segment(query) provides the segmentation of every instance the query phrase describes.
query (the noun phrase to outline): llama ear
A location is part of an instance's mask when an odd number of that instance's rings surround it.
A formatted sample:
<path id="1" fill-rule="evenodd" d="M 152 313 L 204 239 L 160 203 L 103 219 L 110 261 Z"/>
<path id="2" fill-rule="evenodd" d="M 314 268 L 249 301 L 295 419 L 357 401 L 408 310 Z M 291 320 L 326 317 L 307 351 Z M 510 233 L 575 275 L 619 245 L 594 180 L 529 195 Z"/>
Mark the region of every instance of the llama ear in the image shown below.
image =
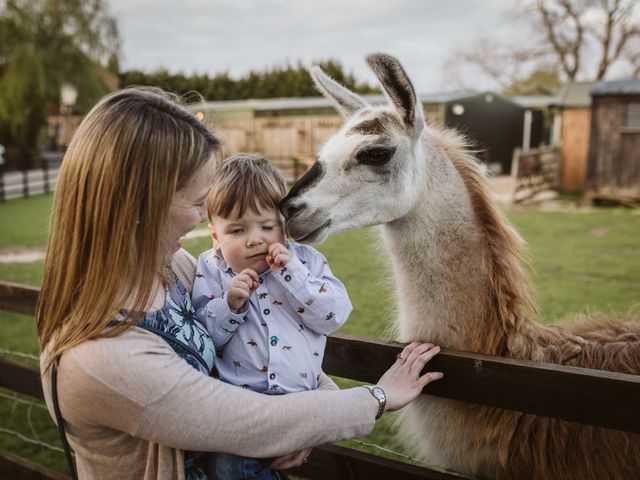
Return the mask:
<path id="1" fill-rule="evenodd" d="M 310 72 L 311 76 L 314 81 L 316 88 L 327 97 L 334 101 L 340 113 L 347 118 L 354 114 L 355 112 L 368 105 L 363 99 L 326 75 L 319 66 L 313 66 Z"/>
<path id="2" fill-rule="evenodd" d="M 405 71 L 397 59 L 389 55 L 381 53 L 375 53 L 367 56 L 365 60 L 380 82 L 389 99 L 393 103 L 404 122 L 407 127 L 414 127 L 417 135 L 421 133 L 424 127 L 424 115 L 421 104 L 417 99 L 414 88 Z"/>

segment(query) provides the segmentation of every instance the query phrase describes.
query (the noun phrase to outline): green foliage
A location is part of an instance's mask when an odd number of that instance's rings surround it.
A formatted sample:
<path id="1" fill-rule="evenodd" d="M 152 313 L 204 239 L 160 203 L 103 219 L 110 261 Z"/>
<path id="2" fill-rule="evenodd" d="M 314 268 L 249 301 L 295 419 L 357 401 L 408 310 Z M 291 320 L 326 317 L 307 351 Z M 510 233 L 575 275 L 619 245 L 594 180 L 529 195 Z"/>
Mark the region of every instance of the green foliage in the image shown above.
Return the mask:
<path id="1" fill-rule="evenodd" d="M 44 123 L 45 117 L 44 107 L 45 103 L 45 74 L 40 53 L 34 49 L 32 45 L 24 44 L 16 47 L 13 52 L 13 60 L 6 67 L 5 74 L 0 77 L 0 139 L 5 139 L 8 145 L 15 147 L 24 155 L 35 145 L 41 125 Z"/>
<path id="2" fill-rule="evenodd" d="M 75 85 L 78 90 L 77 110 L 83 112 L 109 90 L 98 75 L 97 68 L 101 65 L 117 66 L 120 44 L 115 19 L 108 14 L 105 1 L 99 0 L 8 0 L 0 3 L 0 143 L 20 149 L 19 156 L 27 160 L 26 168 L 35 150 L 38 135 L 45 121 L 45 103 L 58 104 L 61 86 L 65 81 Z"/>
<path id="3" fill-rule="evenodd" d="M 263 71 L 252 71 L 237 79 L 233 79 L 228 72 L 223 72 L 210 77 L 206 74 L 194 74 L 188 77 L 182 73 L 172 74 L 167 69 L 160 69 L 150 73 L 137 70 L 132 70 L 122 73 L 120 77 L 122 86 L 139 85 L 151 85 L 166 89 L 183 96 L 194 91 L 202 95 L 205 100 L 230 100 L 254 98 L 297 97 L 321 96 L 314 86 L 308 69 L 299 61 L 295 66 L 288 64 L 283 67 L 279 66 Z M 359 93 L 373 93 L 378 92 L 366 83 L 358 83 L 353 75 L 349 73 L 345 73 L 340 63 L 333 60 L 315 62 L 332 77 L 345 86 Z"/>
<path id="4" fill-rule="evenodd" d="M 506 88 L 504 93 L 507 95 L 554 95 L 562 83 L 560 79 L 557 67 L 553 66 L 543 66 L 532 71 L 530 75 L 523 79 L 516 80 Z"/>

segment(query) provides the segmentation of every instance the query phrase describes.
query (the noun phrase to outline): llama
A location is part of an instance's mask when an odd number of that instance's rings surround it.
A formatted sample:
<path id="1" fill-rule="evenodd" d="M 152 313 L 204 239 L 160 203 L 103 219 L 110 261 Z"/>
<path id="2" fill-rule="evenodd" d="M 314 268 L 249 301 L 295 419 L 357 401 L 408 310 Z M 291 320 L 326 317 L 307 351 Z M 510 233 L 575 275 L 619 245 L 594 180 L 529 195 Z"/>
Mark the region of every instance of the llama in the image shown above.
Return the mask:
<path id="1" fill-rule="evenodd" d="M 298 241 L 317 244 L 336 231 L 381 224 L 381 235 L 389 253 L 398 298 L 397 339 L 402 342 L 430 341 L 448 348 L 500 356 L 636 374 L 640 374 L 640 322 L 594 322 L 562 328 L 534 323 L 536 308 L 529 282 L 522 265 L 522 240 L 496 207 L 479 167 L 459 134 L 427 123 L 410 81 L 398 60 L 384 54 L 371 54 L 366 61 L 379 80 L 391 104 L 374 107 L 315 68 L 311 72 L 317 87 L 334 102 L 347 120 L 338 133 L 327 141 L 311 169 L 295 184 L 281 205 L 290 235 Z M 400 435 L 413 454 L 426 463 L 487 479 L 632 479 L 640 474 L 640 435 L 434 397 L 421 397 L 401 412 L 398 419 Z"/>

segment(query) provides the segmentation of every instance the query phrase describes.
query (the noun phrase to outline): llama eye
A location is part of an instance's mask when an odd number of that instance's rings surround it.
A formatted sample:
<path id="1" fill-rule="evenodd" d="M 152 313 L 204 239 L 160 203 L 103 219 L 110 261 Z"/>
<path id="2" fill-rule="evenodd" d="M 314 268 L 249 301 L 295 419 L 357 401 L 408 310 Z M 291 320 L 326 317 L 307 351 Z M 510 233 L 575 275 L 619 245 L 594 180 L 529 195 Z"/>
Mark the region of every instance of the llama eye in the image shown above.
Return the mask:
<path id="1" fill-rule="evenodd" d="M 388 162 L 392 157 L 396 150 L 396 146 L 392 147 L 381 147 L 367 148 L 361 151 L 356 154 L 356 158 L 360 164 L 374 165 L 382 165 Z"/>

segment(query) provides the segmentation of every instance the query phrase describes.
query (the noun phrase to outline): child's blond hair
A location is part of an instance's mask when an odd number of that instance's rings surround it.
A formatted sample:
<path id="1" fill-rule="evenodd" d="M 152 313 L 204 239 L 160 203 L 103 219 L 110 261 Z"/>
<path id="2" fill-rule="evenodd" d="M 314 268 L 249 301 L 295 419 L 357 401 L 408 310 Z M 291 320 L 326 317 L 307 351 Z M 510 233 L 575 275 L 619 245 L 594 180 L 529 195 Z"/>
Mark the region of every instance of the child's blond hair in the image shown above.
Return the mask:
<path id="1" fill-rule="evenodd" d="M 286 194 L 286 183 L 281 173 L 261 155 L 241 153 L 226 158 L 216 171 L 210 193 L 207 199 L 207 210 L 210 221 L 215 217 L 228 218 L 236 206 L 238 207 L 238 216 L 242 217 L 248 208 L 257 213 L 262 209 L 278 209 L 279 204 Z"/>

